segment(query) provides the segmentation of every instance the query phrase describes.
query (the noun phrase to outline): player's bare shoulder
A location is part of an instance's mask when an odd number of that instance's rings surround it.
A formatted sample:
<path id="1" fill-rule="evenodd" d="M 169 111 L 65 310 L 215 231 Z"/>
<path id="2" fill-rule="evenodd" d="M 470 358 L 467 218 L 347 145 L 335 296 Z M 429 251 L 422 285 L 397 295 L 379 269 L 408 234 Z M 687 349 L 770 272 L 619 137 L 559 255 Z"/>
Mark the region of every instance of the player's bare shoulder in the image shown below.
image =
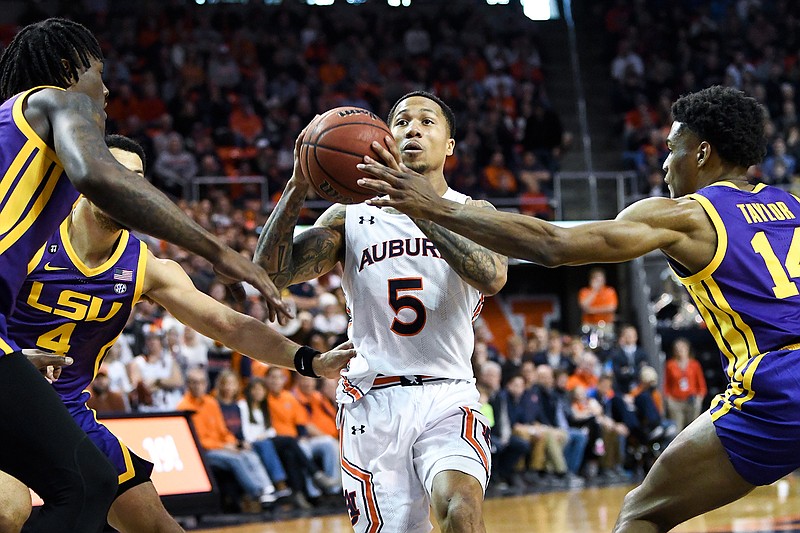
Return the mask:
<path id="1" fill-rule="evenodd" d="M 332 230 L 344 235 L 345 222 L 346 218 L 346 205 L 337 203 L 330 207 L 319 217 L 314 225 L 315 228 L 324 228 Z"/>
<path id="2" fill-rule="evenodd" d="M 645 223 L 654 228 L 678 231 L 685 233 L 690 233 L 700 228 L 711 227 L 710 221 L 701 205 L 695 200 L 689 197 L 681 197 L 676 199 L 661 197 L 653 197 L 640 200 L 632 204 L 619 213 L 616 220 Z"/>

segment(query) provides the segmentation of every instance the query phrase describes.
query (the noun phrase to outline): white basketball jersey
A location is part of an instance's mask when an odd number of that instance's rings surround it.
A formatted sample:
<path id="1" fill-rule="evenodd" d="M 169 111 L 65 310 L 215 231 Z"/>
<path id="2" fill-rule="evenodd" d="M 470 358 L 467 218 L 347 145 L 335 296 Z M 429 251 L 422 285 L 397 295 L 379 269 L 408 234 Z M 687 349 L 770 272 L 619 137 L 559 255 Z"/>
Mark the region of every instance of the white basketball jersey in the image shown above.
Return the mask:
<path id="1" fill-rule="evenodd" d="M 340 384 L 338 399 L 345 404 L 359 399 L 370 389 L 376 375 L 399 376 L 419 375 L 457 379 L 473 379 L 471 360 L 474 343 L 472 323 L 479 313 L 483 300 L 481 293 L 463 280 L 441 256 L 436 247 L 409 217 L 392 209 L 384 209 L 364 204 L 346 206 L 345 236 L 346 246 L 342 286 L 344 290 L 351 319 L 348 332 L 357 352 Z M 465 204 L 468 197 L 449 188 L 443 198 Z"/>

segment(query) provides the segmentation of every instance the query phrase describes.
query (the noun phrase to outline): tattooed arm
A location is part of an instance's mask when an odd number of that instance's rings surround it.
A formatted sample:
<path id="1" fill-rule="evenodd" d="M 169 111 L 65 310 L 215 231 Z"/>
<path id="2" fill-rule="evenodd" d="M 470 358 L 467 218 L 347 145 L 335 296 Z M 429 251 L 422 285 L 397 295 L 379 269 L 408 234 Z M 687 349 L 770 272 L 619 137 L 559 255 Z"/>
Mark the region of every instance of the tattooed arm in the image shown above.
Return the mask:
<path id="1" fill-rule="evenodd" d="M 302 174 L 298 160 L 299 147 L 303 135 L 302 131 L 296 140 L 294 172 L 285 189 L 280 200 L 262 229 L 257 245 L 253 261 L 260 265 L 269 273 L 277 287 L 281 289 L 293 284 L 316 278 L 332 269 L 343 256 L 345 205 L 335 204 L 322 214 L 313 227 L 294 237 L 294 230 L 309 187 L 308 179 Z"/>
<path id="2" fill-rule="evenodd" d="M 488 296 L 496 294 L 506 284 L 508 261 L 507 257 L 494 252 L 429 220 L 419 219 L 414 219 L 415 223 L 436 246 L 442 256 L 464 281 Z M 485 201 L 475 201 L 469 200 L 468 203 L 476 206 L 494 210 L 494 206 Z"/>

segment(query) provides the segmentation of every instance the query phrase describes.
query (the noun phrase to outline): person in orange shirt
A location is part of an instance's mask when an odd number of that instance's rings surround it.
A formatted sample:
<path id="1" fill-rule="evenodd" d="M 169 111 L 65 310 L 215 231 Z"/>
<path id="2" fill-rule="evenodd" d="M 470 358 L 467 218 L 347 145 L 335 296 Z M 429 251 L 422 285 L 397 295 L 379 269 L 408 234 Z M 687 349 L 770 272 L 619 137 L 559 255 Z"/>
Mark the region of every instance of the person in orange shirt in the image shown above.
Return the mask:
<path id="1" fill-rule="evenodd" d="M 237 439 L 227 428 L 219 405 L 216 399 L 208 393 L 208 378 L 205 370 L 201 368 L 192 368 L 187 373 L 187 380 L 188 389 L 176 410 L 193 411 L 192 420 L 199 441 L 203 448 L 205 460 L 209 466 L 231 471 L 248 496 L 259 501 L 264 507 L 276 501 L 275 489 L 258 455 L 254 451 L 237 447 Z"/>
<path id="2" fill-rule="evenodd" d="M 323 470 L 316 473 L 306 488 L 310 497 L 315 498 L 321 495 L 317 486 L 329 494 L 335 494 L 341 491 L 338 442 L 332 437 L 323 433 L 318 427 L 311 422 L 307 411 L 294 395 L 285 388 L 288 381 L 288 375 L 282 368 L 273 366 L 268 369 L 265 380 L 268 391 L 267 401 L 273 428 L 279 436 L 296 437 L 301 448 L 312 459 L 321 463 Z M 325 483 L 323 478 L 338 480 L 335 484 Z"/>
<path id="3" fill-rule="evenodd" d="M 597 372 L 597 358 L 593 353 L 586 351 L 579 360 L 578 366 L 573 374 L 569 376 L 566 386 L 566 391 L 571 391 L 578 387 L 582 387 L 588 392 L 593 391 L 596 387 L 599 380 L 599 376 Z"/>
<path id="4" fill-rule="evenodd" d="M 613 325 L 618 304 L 617 292 L 613 287 L 606 285 L 606 278 L 605 271 L 601 268 L 597 267 L 591 269 L 589 273 L 589 286 L 580 289 L 578 296 L 579 304 L 583 313 L 582 322 L 584 326 L 601 327 Z"/>
<path id="5" fill-rule="evenodd" d="M 673 342 L 672 356 L 665 365 L 665 373 L 664 390 L 668 415 L 675 423 L 679 431 L 683 429 L 700 415 L 704 398 L 707 393 L 707 387 L 702 368 L 699 362 L 693 357 L 691 345 L 686 338 L 678 338 Z"/>
<path id="6" fill-rule="evenodd" d="M 328 435 L 338 440 L 339 434 L 336 424 L 337 407 L 334 400 L 333 402 L 318 389 L 318 384 L 323 387 L 326 381 L 334 381 L 332 380 L 317 380 L 303 376 L 296 376 L 295 381 L 295 386 L 291 391 L 308 413 L 310 423 L 319 429 L 323 434 Z"/>

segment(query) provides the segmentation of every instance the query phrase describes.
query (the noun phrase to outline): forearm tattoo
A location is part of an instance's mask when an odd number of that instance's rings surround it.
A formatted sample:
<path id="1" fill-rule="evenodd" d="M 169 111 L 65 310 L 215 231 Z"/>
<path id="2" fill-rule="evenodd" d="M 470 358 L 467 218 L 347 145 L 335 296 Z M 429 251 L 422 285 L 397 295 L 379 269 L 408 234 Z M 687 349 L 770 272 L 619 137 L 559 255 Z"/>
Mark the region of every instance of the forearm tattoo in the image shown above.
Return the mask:
<path id="1" fill-rule="evenodd" d="M 507 258 L 490 250 L 435 223 L 425 220 L 414 220 L 418 227 L 428 236 L 451 267 L 466 281 L 471 281 L 478 285 L 489 285 L 497 278 L 499 269 L 507 266 Z"/>

